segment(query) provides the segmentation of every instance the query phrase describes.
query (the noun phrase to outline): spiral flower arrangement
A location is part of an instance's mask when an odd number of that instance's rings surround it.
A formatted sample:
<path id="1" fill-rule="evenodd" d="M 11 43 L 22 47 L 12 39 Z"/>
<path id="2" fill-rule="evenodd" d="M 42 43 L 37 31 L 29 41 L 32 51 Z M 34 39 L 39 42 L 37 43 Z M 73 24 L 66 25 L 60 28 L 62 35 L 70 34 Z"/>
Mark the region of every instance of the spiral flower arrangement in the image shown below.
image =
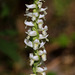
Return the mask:
<path id="1" fill-rule="evenodd" d="M 33 48 L 34 52 L 35 53 L 31 53 L 29 54 L 30 62 L 30 66 L 32 66 L 33 72 L 34 73 L 29 75 L 37 75 L 41 74 L 42 75 L 46 75 L 45 71 L 47 70 L 47 67 L 43 66 L 45 67 L 41 67 L 44 61 L 46 61 L 46 55 L 47 53 L 44 46 L 46 42 L 46 41 L 50 41 L 46 38 L 48 37 L 47 31 L 48 29 L 47 25 L 43 26 L 44 22 L 43 22 L 45 19 L 45 15 L 48 13 L 46 12 L 47 6 L 46 8 L 42 8 L 43 1 L 44 2 L 46 1 L 42 0 L 34 0 L 34 3 L 29 5 L 26 4 L 26 8 L 27 7 L 25 16 L 32 18 L 31 19 L 31 21 L 25 20 L 24 24 L 27 26 L 25 27 L 26 29 L 28 25 L 30 27 L 26 33 L 28 36 L 25 38 L 24 43 L 27 44 L 25 45 L 30 47 Z"/>

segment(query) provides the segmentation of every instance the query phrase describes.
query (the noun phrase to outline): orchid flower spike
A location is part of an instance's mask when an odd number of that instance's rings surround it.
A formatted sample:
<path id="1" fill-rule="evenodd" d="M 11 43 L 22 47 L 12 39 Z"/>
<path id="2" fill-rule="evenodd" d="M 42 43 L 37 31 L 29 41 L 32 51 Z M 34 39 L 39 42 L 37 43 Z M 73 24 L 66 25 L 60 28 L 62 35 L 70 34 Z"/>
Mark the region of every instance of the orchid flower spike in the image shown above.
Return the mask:
<path id="1" fill-rule="evenodd" d="M 32 66 L 33 72 L 33 73 L 29 75 L 36 75 L 41 74 L 42 75 L 46 75 L 46 72 L 44 72 L 48 69 L 45 67 L 41 68 L 43 67 L 41 67 L 43 62 L 47 60 L 46 53 L 47 55 L 47 53 L 44 46 L 46 42 L 47 41 L 48 41 L 47 37 L 48 37 L 47 31 L 48 29 L 47 25 L 43 26 L 45 18 L 46 13 L 47 15 L 46 9 L 49 9 L 46 7 L 47 8 L 42 8 L 43 2 L 46 2 L 43 0 L 34 0 L 34 3 L 29 5 L 27 4 L 25 4 L 27 8 L 26 10 L 26 14 L 23 14 L 26 16 L 30 18 L 30 20 L 28 20 L 28 19 L 24 21 L 25 26 L 26 24 L 25 28 L 30 27 L 25 33 L 27 34 L 27 36 L 24 41 L 24 42 L 26 45 L 27 46 L 31 47 L 33 49 L 33 53 L 31 53 L 29 54 L 30 62 L 30 66 Z"/>

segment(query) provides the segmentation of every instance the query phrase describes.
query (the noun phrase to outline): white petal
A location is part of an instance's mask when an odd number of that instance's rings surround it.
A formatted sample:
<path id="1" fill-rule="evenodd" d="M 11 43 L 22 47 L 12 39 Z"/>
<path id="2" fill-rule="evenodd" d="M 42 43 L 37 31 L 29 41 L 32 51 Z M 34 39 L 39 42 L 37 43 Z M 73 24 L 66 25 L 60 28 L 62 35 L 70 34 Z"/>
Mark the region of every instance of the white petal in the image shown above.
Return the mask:
<path id="1" fill-rule="evenodd" d="M 33 13 L 32 20 L 33 21 L 35 21 L 38 16 L 38 15 L 37 11 L 36 13 Z"/>
<path id="2" fill-rule="evenodd" d="M 48 70 L 47 69 L 47 67 L 44 67 L 44 71 Z"/>
<path id="3" fill-rule="evenodd" d="M 44 69 L 40 67 L 37 67 L 36 71 L 40 73 L 44 71 Z"/>
<path id="4" fill-rule="evenodd" d="M 43 35 L 48 37 L 47 32 L 46 31 L 42 31 L 42 33 Z"/>
<path id="5" fill-rule="evenodd" d="M 46 75 L 46 73 L 44 72 L 40 73 L 43 75 Z"/>
<path id="6" fill-rule="evenodd" d="M 32 17 L 33 13 L 27 13 L 29 14 L 25 14 L 25 16 Z"/>
<path id="7" fill-rule="evenodd" d="M 42 48 L 45 44 L 45 42 L 41 42 L 40 44 L 40 48 Z"/>
<path id="8" fill-rule="evenodd" d="M 27 39 L 25 39 L 24 42 L 27 46 L 32 47 L 33 47 L 33 43 Z"/>
<path id="9" fill-rule="evenodd" d="M 45 15 L 41 15 L 40 13 L 39 18 L 45 18 Z"/>
<path id="10" fill-rule="evenodd" d="M 38 56 L 34 56 L 33 58 L 35 61 L 39 60 L 39 57 Z"/>
<path id="11" fill-rule="evenodd" d="M 44 8 L 42 8 L 41 7 L 40 12 L 46 11 L 44 10 L 48 9 L 48 7 Z"/>
<path id="12" fill-rule="evenodd" d="M 35 31 L 31 31 L 27 34 L 30 36 L 36 36 L 37 34 L 37 32 Z"/>
<path id="13" fill-rule="evenodd" d="M 32 59 L 35 61 L 39 60 L 39 57 L 37 56 L 33 56 L 33 52 L 32 54 L 31 52 L 29 56 L 31 60 Z"/>
<path id="14" fill-rule="evenodd" d="M 38 13 L 36 12 L 32 14 L 35 15 L 37 17 L 38 17 Z"/>
<path id="15" fill-rule="evenodd" d="M 32 75 L 37 75 L 35 74 L 29 74 Z"/>
<path id="16" fill-rule="evenodd" d="M 46 2 L 44 0 L 40 0 L 38 1 L 43 1 Z"/>
<path id="17" fill-rule="evenodd" d="M 36 20 L 37 16 L 38 18 L 38 13 L 37 12 L 33 13 L 29 12 L 28 14 L 25 14 L 25 16 L 32 17 L 32 21 Z"/>
<path id="18" fill-rule="evenodd" d="M 33 57 L 33 53 L 30 53 L 29 56 L 31 60 Z"/>
<path id="19" fill-rule="evenodd" d="M 37 2 L 39 8 L 43 7 L 42 6 L 42 2 L 37 1 L 39 2 Z"/>
<path id="20" fill-rule="evenodd" d="M 43 53 L 43 51 L 41 50 L 37 53 L 40 55 L 44 54 Z"/>
<path id="21" fill-rule="evenodd" d="M 39 39 L 45 39 L 49 36 L 47 35 L 45 35 L 45 36 L 41 34 L 39 34 Z"/>
<path id="22" fill-rule="evenodd" d="M 42 56 L 42 60 L 45 61 L 46 61 L 46 54 L 43 54 Z"/>
<path id="23" fill-rule="evenodd" d="M 34 60 L 32 58 L 30 61 L 30 65 L 31 67 L 34 63 Z"/>
<path id="24" fill-rule="evenodd" d="M 37 50 L 40 43 L 38 39 L 37 39 L 33 42 L 34 46 L 34 50 Z"/>
<path id="25" fill-rule="evenodd" d="M 30 39 L 30 36 L 25 37 L 28 39 Z"/>
<path id="26" fill-rule="evenodd" d="M 47 25 L 42 29 L 45 31 L 47 31 L 48 30 L 48 26 Z"/>
<path id="27" fill-rule="evenodd" d="M 43 24 L 43 20 L 41 19 L 40 18 L 37 22 L 37 23 L 39 27 L 39 29 L 42 29 Z"/>
<path id="28" fill-rule="evenodd" d="M 26 7 L 30 9 L 35 8 L 36 8 L 36 5 L 35 4 L 27 5 L 26 3 Z"/>
<path id="29" fill-rule="evenodd" d="M 26 24 L 28 26 L 34 26 L 34 25 L 31 21 L 29 22 L 25 20 L 24 24 Z"/>
<path id="30" fill-rule="evenodd" d="M 46 50 L 44 48 L 43 53 L 46 54 L 47 54 Z"/>

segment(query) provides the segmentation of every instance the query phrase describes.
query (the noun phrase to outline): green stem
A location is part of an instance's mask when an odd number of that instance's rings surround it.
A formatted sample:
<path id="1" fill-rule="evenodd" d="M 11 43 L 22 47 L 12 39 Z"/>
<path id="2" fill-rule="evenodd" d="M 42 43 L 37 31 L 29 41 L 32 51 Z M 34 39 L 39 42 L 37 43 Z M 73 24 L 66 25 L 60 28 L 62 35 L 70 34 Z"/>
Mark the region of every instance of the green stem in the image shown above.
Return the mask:
<path id="1" fill-rule="evenodd" d="M 37 21 L 39 16 L 38 16 L 34 22 L 33 21 L 34 24 L 34 26 L 35 27 L 31 28 L 37 32 L 37 36 L 33 37 L 33 42 L 35 39 L 39 39 L 39 35 L 38 28 L 38 24 L 35 22 Z M 33 73 L 37 75 L 36 69 L 38 64 L 40 60 L 36 61 L 35 60 L 33 67 L 32 65 L 33 70 Z M 37 4 L 36 3 L 38 2 L 38 0 L 34 0 L 34 4 L 35 4 L 37 5 L 35 9 L 34 8 L 33 13 L 38 12 L 39 15 L 38 8 L 39 9 Z M 34 50 L 34 54 L 37 55 L 38 55 L 38 50 Z M 40 57 L 39 56 L 39 58 L 40 58 Z"/>

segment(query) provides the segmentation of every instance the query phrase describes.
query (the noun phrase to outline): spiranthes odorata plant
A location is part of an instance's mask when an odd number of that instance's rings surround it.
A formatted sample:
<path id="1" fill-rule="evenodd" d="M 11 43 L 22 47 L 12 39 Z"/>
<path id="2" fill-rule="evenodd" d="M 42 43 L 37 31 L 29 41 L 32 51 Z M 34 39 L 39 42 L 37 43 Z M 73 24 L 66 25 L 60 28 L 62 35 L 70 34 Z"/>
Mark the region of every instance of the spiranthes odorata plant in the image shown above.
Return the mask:
<path id="1" fill-rule="evenodd" d="M 27 44 L 25 45 L 30 47 L 33 48 L 34 52 L 35 53 L 31 53 L 29 54 L 30 62 L 30 66 L 32 66 L 33 72 L 34 73 L 29 75 L 37 75 L 41 74 L 42 75 L 46 75 L 45 71 L 47 70 L 47 67 L 43 66 L 45 67 L 41 67 L 42 64 L 45 60 L 46 62 L 46 55 L 47 53 L 44 46 L 46 42 L 46 41 L 50 41 L 46 38 L 48 37 L 47 31 L 48 29 L 47 25 L 43 26 L 44 22 L 42 21 L 45 20 L 45 15 L 48 13 L 46 12 L 47 6 L 46 8 L 42 8 L 43 1 L 44 2 L 46 1 L 43 0 L 34 0 L 34 3 L 29 5 L 27 4 L 25 4 L 26 6 L 27 7 L 25 16 L 32 18 L 31 19 L 31 21 L 29 21 L 27 20 L 29 19 L 25 20 L 24 24 L 27 25 L 25 27 L 26 29 L 28 25 L 30 27 L 26 33 L 28 36 L 25 38 L 24 43 Z"/>

